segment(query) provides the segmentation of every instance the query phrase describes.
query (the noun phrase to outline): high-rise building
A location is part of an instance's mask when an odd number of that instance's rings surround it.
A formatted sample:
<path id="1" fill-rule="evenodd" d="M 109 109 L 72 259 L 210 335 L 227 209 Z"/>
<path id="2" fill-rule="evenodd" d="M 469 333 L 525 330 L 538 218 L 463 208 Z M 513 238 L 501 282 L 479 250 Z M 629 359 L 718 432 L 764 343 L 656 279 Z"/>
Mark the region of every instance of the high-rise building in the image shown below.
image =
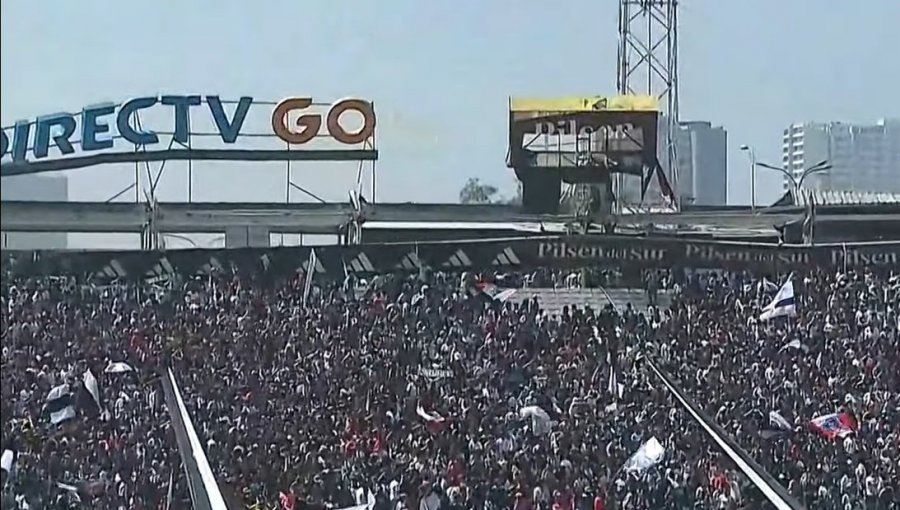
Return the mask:
<path id="1" fill-rule="evenodd" d="M 722 127 L 714 126 L 708 121 L 681 122 L 675 135 L 677 180 L 674 184 L 675 192 L 681 204 L 688 205 L 698 205 L 721 206 L 727 203 L 728 174 L 727 153 L 727 131 Z M 625 185 L 626 204 L 636 203 L 640 202 L 640 179 L 630 178 Z M 644 200 L 644 204 L 659 204 L 661 198 L 658 186 L 654 177 Z M 661 165 L 668 175 L 665 147 L 660 146 L 658 151 Z M 666 123 L 660 120 L 660 131 L 659 138 L 661 145 L 666 139 Z"/>
<path id="2" fill-rule="evenodd" d="M 2 201 L 68 201 L 68 178 L 63 175 L 46 176 L 30 175 L 3 177 L 0 187 L 0 209 L 2 209 Z M 63 232 L 40 233 L 20 232 L 2 232 L 2 248 L 12 250 L 46 250 L 65 249 L 67 245 L 67 234 Z"/>
<path id="3" fill-rule="evenodd" d="M 676 184 L 676 191 L 682 204 L 724 206 L 727 202 L 728 175 L 727 168 L 727 131 L 722 127 L 714 126 L 708 121 L 681 122 L 675 139 L 676 147 L 678 180 Z"/>
<path id="4" fill-rule="evenodd" d="M 882 119 L 873 124 L 855 124 L 838 122 L 820 123 L 811 122 L 793 125 L 784 130 L 782 168 L 791 173 L 796 181 L 802 181 L 803 187 L 817 190 L 900 193 L 900 119 Z M 812 173 L 803 178 L 804 171 L 824 161 L 830 162 L 831 168 L 825 171 Z M 784 190 L 789 190 L 793 185 L 788 177 L 784 177 Z"/>

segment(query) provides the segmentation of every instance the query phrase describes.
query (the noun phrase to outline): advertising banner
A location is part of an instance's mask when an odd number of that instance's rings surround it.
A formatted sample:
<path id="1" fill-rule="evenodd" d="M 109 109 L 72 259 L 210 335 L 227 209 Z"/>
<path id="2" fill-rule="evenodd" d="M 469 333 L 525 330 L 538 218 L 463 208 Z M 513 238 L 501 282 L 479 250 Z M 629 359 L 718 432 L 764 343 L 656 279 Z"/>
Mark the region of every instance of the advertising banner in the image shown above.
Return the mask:
<path id="1" fill-rule="evenodd" d="M 316 272 L 335 279 L 342 278 L 348 273 L 366 275 L 397 272 L 418 272 L 420 267 L 427 266 L 436 271 L 519 270 L 526 271 L 541 267 L 566 268 L 595 267 L 642 268 L 684 268 L 741 270 L 745 269 L 779 272 L 817 267 L 832 268 L 851 268 L 866 267 L 875 270 L 891 270 L 900 267 L 900 241 L 888 242 L 803 246 L 624 236 L 546 236 L 542 237 L 463 241 L 400 243 L 316 247 Z M 208 273 L 212 268 L 233 273 L 264 274 L 272 278 L 286 277 L 294 273 L 306 273 L 312 247 L 277 247 L 272 248 L 220 249 L 202 249 L 155 252 L 136 251 L 82 252 L 5 252 L 3 259 L 3 272 L 13 276 L 39 274 L 89 276 L 102 280 L 157 280 L 174 272 L 186 276 Z"/>
<path id="2" fill-rule="evenodd" d="M 608 97 L 567 97 L 543 99 L 511 98 L 509 102 L 509 166 L 516 169 L 531 168 L 562 169 L 587 168 L 640 175 L 644 167 L 656 167 L 659 107 L 657 99 L 653 96 L 623 95 Z"/>

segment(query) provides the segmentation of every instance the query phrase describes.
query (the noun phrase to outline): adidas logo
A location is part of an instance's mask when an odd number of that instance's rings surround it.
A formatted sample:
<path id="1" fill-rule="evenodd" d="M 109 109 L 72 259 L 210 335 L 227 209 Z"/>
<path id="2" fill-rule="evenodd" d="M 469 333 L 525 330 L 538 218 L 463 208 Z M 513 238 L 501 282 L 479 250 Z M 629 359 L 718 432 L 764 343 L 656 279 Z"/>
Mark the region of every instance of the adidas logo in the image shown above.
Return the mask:
<path id="1" fill-rule="evenodd" d="M 150 270 L 146 272 L 144 276 L 146 280 L 150 281 L 152 283 L 158 283 L 164 281 L 175 274 L 176 271 L 167 258 L 163 256 Z"/>
<path id="2" fill-rule="evenodd" d="M 403 256 L 400 262 L 395 267 L 399 269 L 409 270 L 413 270 L 417 269 L 421 267 L 421 263 L 416 252 L 410 252 Z"/>
<path id="3" fill-rule="evenodd" d="M 97 273 L 97 277 L 114 279 L 119 278 L 125 278 L 128 273 L 117 259 L 113 259 Z"/>
<path id="4" fill-rule="evenodd" d="M 214 272 L 218 272 L 223 270 L 223 266 L 218 259 L 214 257 L 210 257 L 209 261 L 201 267 L 200 272 L 202 274 L 209 274 Z"/>
<path id="5" fill-rule="evenodd" d="M 318 258 L 315 250 L 311 250 L 310 255 L 308 260 L 302 264 L 300 271 L 304 273 L 310 273 L 310 266 L 312 266 L 312 273 L 326 273 L 326 270 Z"/>
<path id="6" fill-rule="evenodd" d="M 445 267 L 453 267 L 458 268 L 471 267 L 472 263 L 471 259 L 467 256 L 463 250 L 459 249 L 442 265 Z"/>
<path id="7" fill-rule="evenodd" d="M 509 247 L 508 247 L 505 249 L 495 257 L 492 263 L 493 265 L 498 266 L 518 265 L 522 263 L 514 251 Z"/>
<path id="8" fill-rule="evenodd" d="M 368 273 L 375 272 L 375 268 L 370 260 L 364 252 L 360 252 L 350 262 L 346 264 L 346 268 L 353 272 L 362 273 Z"/>

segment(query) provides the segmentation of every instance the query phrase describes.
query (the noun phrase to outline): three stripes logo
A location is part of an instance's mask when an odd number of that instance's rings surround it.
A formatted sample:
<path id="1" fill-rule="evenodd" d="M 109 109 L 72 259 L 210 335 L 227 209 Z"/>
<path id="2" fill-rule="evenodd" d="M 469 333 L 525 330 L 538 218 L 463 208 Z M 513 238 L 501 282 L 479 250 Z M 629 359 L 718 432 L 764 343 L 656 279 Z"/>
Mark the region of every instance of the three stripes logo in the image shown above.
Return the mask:
<path id="1" fill-rule="evenodd" d="M 313 273 L 318 273 L 322 274 L 326 273 L 326 269 L 320 261 L 315 250 L 311 250 L 310 255 L 311 255 L 307 261 L 303 262 L 301 268 L 301 272 L 306 273 L 310 273 L 310 265 L 313 265 L 312 270 Z"/>
<path id="2" fill-rule="evenodd" d="M 492 265 L 497 266 L 503 266 L 518 265 L 522 263 L 514 251 L 509 247 L 507 247 L 493 259 Z"/>
<path id="3" fill-rule="evenodd" d="M 369 258 L 364 252 L 360 252 L 345 266 L 352 271 L 358 273 L 370 273 L 375 272 L 375 268 Z"/>
<path id="4" fill-rule="evenodd" d="M 99 271 L 98 270 L 97 276 L 103 278 L 103 277 L 112 279 L 123 278 L 129 275 L 118 259 L 112 259 L 112 260 Z"/>
<path id="5" fill-rule="evenodd" d="M 145 273 L 145 278 L 148 282 L 155 283 L 159 283 L 168 279 L 176 274 L 176 270 L 175 269 L 167 258 L 163 256 L 159 260 L 150 270 Z"/>
<path id="6" fill-rule="evenodd" d="M 472 266 L 472 261 L 466 254 L 463 250 L 459 249 L 443 264 L 443 267 L 463 268 Z"/>
<path id="7" fill-rule="evenodd" d="M 220 272 L 224 269 L 221 263 L 216 257 L 210 257 L 207 263 L 206 263 L 201 267 L 200 272 L 202 274 L 210 274 L 216 272 Z"/>
<path id="8" fill-rule="evenodd" d="M 417 269 L 421 267 L 421 262 L 416 252 L 409 252 L 401 258 L 401 262 L 397 264 L 396 268 L 406 270 L 413 270 Z"/>

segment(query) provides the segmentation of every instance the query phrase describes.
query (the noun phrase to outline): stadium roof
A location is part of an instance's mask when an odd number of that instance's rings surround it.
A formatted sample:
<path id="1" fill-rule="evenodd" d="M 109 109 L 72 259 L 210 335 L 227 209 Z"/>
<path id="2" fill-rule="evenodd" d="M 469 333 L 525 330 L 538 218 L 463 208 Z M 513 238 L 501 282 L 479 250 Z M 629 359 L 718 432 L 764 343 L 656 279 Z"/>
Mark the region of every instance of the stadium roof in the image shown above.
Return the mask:
<path id="1" fill-rule="evenodd" d="M 811 200 L 813 204 L 829 206 L 838 205 L 900 205 L 900 193 L 866 192 L 822 190 L 812 190 L 804 189 L 800 196 L 796 196 L 789 190 L 775 205 L 788 205 L 805 206 L 809 205 Z"/>

